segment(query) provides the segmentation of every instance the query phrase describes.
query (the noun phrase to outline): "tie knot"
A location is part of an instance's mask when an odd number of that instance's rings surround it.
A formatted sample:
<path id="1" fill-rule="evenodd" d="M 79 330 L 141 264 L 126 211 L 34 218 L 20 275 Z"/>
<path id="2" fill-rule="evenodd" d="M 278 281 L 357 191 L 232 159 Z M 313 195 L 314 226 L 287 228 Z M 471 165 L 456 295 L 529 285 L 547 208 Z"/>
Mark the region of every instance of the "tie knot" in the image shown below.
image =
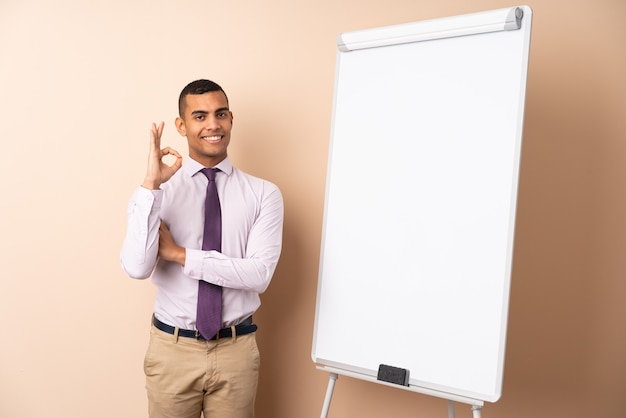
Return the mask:
<path id="1" fill-rule="evenodd" d="M 209 181 L 215 181 L 216 173 L 221 170 L 217 168 L 204 168 L 200 171 L 208 178 Z"/>

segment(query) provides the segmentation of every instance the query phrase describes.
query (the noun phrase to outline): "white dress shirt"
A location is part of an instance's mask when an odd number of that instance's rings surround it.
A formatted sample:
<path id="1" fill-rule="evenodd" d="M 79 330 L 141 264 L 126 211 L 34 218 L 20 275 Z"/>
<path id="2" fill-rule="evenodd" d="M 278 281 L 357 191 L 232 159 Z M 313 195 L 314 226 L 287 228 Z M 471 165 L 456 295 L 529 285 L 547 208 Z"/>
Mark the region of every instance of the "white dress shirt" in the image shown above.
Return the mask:
<path id="1" fill-rule="evenodd" d="M 283 201 L 280 191 L 273 183 L 250 175 L 234 167 L 228 157 L 217 165 L 216 183 L 222 211 L 222 252 L 201 250 L 204 220 L 204 203 L 208 179 L 199 171 L 204 167 L 189 157 L 182 168 L 158 190 L 149 190 L 140 186 L 133 194 L 128 209 L 128 226 L 121 253 L 122 268 L 131 278 L 144 279 L 151 276 L 157 288 L 154 311 L 157 318 L 162 322 L 185 329 L 195 330 L 198 288 L 198 280 L 203 280 L 223 287 L 223 326 L 228 327 L 237 324 L 255 312 L 260 305 L 259 295 L 268 287 L 278 261 L 282 247 Z M 186 261 L 184 266 L 158 259 L 159 224 L 162 220 L 167 225 L 176 244 L 186 249 Z"/>

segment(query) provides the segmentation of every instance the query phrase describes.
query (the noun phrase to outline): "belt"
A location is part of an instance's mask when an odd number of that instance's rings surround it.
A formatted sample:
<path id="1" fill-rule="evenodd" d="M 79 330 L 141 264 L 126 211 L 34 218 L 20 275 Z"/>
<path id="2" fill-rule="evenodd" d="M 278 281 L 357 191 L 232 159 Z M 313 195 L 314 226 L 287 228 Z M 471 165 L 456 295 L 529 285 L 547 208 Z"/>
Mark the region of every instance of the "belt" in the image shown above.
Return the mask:
<path id="1" fill-rule="evenodd" d="M 252 316 L 250 316 L 241 323 L 233 327 L 225 328 L 220 329 L 218 333 L 209 340 L 215 340 L 223 338 L 229 338 L 233 337 L 233 328 L 235 333 L 235 336 L 248 334 L 257 331 L 257 325 L 252 323 Z M 169 334 L 175 335 L 176 327 L 164 323 L 160 321 L 153 315 L 152 322 L 156 328 Z M 178 332 L 178 336 L 193 338 L 200 340 L 207 340 L 198 331 L 194 330 L 180 329 L 179 327 Z"/>

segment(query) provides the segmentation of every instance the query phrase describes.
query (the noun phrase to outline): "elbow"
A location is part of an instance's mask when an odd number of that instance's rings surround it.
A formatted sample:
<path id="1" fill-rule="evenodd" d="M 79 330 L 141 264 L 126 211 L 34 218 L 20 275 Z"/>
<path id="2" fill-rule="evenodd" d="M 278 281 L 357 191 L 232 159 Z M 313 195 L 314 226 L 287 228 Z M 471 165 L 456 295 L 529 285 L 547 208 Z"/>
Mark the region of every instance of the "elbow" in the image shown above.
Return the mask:
<path id="1" fill-rule="evenodd" d="M 257 293 L 262 294 L 266 291 L 269 286 L 271 279 L 271 278 L 261 283 L 257 286 L 257 289 L 255 289 Z"/>
<path id="2" fill-rule="evenodd" d="M 275 272 L 276 263 L 272 265 L 267 267 L 264 272 L 259 272 L 259 276 L 263 278 L 257 284 L 255 289 L 259 294 L 263 294 L 268 288 Z"/>
<path id="3" fill-rule="evenodd" d="M 150 277 L 150 275 L 149 274 L 134 272 L 125 270 L 128 277 L 132 279 L 139 280 L 144 280 Z"/>
<path id="4" fill-rule="evenodd" d="M 150 277 L 152 273 L 153 268 L 148 268 L 148 266 L 140 264 L 132 264 L 124 263 L 124 260 L 121 260 L 121 265 L 122 269 L 129 278 L 133 279 L 142 280 L 146 279 Z"/>
<path id="5" fill-rule="evenodd" d="M 142 280 L 147 279 L 150 275 L 150 273 L 146 273 L 145 271 L 141 270 L 135 270 L 131 269 L 123 268 L 124 271 L 129 278 L 138 280 Z"/>

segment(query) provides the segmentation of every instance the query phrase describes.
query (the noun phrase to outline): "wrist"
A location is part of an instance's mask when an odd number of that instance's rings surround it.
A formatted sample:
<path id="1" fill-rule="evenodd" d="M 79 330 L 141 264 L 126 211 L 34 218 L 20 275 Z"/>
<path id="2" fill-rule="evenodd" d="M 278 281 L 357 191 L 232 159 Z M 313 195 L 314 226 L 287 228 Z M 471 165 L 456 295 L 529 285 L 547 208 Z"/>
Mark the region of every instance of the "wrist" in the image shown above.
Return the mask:
<path id="1" fill-rule="evenodd" d="M 158 190 L 160 187 L 160 182 L 155 181 L 147 179 L 145 179 L 142 184 L 142 188 L 143 187 L 150 190 Z"/>
<path id="2" fill-rule="evenodd" d="M 179 247 L 174 261 L 184 267 L 185 266 L 186 258 L 186 248 L 182 247 Z"/>

